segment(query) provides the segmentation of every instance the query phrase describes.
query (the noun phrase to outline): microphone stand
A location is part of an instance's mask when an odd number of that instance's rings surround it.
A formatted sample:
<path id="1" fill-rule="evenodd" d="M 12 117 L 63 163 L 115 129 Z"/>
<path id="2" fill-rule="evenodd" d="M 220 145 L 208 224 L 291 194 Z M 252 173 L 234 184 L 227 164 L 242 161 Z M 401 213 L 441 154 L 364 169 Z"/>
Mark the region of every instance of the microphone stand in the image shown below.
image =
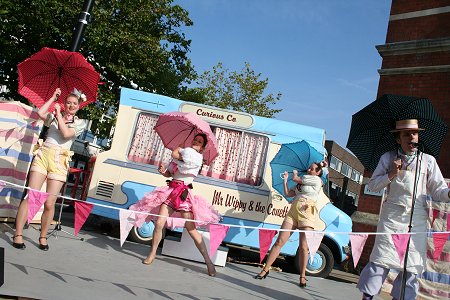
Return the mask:
<path id="1" fill-rule="evenodd" d="M 417 185 L 419 178 L 420 180 L 420 175 L 418 175 L 419 171 L 419 164 L 421 164 L 422 160 L 421 158 L 419 161 L 419 157 L 422 153 L 418 147 L 416 161 L 416 163 L 413 191 L 412 199 L 412 203 L 409 223 L 408 228 L 408 233 L 411 233 L 412 227 L 413 216 L 417 191 Z M 411 237 L 409 235 L 407 244 L 404 258 L 404 262 L 402 278 L 401 286 L 400 291 L 400 296 L 399 300 L 404 300 L 406 284 L 407 264 L 408 255 Z"/>

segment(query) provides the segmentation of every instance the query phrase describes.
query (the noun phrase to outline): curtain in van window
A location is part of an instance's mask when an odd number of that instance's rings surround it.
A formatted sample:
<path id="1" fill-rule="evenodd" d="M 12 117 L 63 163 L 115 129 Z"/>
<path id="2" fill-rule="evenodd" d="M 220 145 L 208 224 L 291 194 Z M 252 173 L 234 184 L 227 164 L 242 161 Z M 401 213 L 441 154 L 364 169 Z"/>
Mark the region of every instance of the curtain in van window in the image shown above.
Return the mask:
<path id="1" fill-rule="evenodd" d="M 140 163 L 150 164 L 158 166 L 161 164 L 167 164 L 171 158 L 171 152 L 169 149 L 165 148 L 161 140 L 157 134 L 153 129 L 158 119 L 157 115 L 141 113 L 138 118 L 135 129 L 134 135 L 132 139 L 128 157 L 129 161 Z"/>
<path id="2" fill-rule="evenodd" d="M 259 185 L 262 180 L 262 176 L 268 144 L 268 139 L 265 137 L 217 127 L 215 130 L 215 134 L 218 144 L 219 154 L 209 167 L 203 167 L 201 174 L 206 176 L 253 185 Z"/>
<path id="3" fill-rule="evenodd" d="M 239 145 L 241 136 L 241 132 L 220 128 L 217 127 L 214 132 L 217 140 L 219 154 L 214 160 L 209 167 L 205 175 L 202 171 L 202 175 L 204 175 L 215 178 L 224 179 L 230 181 L 234 181 L 239 152 Z"/>
<path id="4" fill-rule="evenodd" d="M 241 151 L 242 155 L 240 155 L 239 160 L 237 165 L 238 167 L 236 175 L 236 182 L 244 183 L 256 186 L 260 185 L 262 181 L 262 177 L 268 144 L 268 138 L 263 136 L 248 133 L 244 133 L 244 137 L 241 144 Z"/>

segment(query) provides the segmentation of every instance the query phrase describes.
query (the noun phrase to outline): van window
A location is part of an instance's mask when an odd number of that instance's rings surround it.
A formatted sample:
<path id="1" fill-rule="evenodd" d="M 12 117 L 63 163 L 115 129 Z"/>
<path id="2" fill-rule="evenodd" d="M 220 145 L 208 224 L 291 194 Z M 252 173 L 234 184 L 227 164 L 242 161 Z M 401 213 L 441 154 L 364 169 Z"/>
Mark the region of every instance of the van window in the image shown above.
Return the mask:
<path id="1" fill-rule="evenodd" d="M 171 158 L 171 150 L 164 147 L 162 141 L 153 129 L 158 119 L 158 115 L 146 113 L 141 113 L 138 117 L 133 138 L 132 137 L 130 149 L 128 155 L 128 161 L 159 166 L 161 164 L 167 164 Z"/>
<path id="2" fill-rule="evenodd" d="M 261 185 L 265 163 L 269 140 L 266 136 L 217 127 L 212 129 L 216 137 L 219 150 L 219 156 L 208 166 L 204 165 L 200 173 L 201 175 L 256 186 Z M 128 156 L 129 161 L 159 166 L 161 164 L 167 164 L 171 158 L 171 151 L 165 148 L 161 140 L 157 134 L 153 129 L 158 119 L 158 115 L 146 113 L 141 113 L 138 117 Z"/>
<path id="3" fill-rule="evenodd" d="M 260 135 L 217 127 L 214 130 L 217 140 L 219 149 L 219 156 L 212 162 L 210 166 L 204 166 L 201 172 L 202 175 L 220 179 L 257 186 L 262 183 L 262 178 L 269 141 L 267 137 Z"/>

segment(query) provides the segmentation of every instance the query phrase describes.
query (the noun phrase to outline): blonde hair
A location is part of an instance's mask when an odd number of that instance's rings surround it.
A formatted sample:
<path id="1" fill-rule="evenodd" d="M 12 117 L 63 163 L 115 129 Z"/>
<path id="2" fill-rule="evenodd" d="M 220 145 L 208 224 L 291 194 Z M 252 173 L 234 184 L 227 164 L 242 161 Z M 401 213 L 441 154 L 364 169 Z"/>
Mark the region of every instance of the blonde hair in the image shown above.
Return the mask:
<path id="1" fill-rule="evenodd" d="M 83 102 L 87 101 L 87 98 L 85 94 L 81 91 L 75 88 L 74 89 L 67 97 L 73 96 L 73 97 L 77 98 L 79 105 L 82 101 Z"/>

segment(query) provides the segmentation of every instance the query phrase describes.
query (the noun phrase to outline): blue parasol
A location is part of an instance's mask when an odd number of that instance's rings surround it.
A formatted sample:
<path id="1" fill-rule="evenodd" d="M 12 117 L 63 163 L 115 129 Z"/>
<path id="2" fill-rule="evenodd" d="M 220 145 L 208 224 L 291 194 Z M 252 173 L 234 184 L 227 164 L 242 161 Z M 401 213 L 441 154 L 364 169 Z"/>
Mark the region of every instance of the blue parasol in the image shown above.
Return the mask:
<path id="1" fill-rule="evenodd" d="M 308 167 L 314 162 L 321 162 L 324 158 L 324 154 L 318 151 L 307 142 L 303 140 L 303 141 L 285 144 L 283 144 L 278 152 L 270 163 L 272 174 L 272 185 L 274 189 L 284 196 L 284 185 L 283 174 L 285 171 L 289 172 L 288 187 L 291 188 L 296 184 L 292 179 L 292 170 L 298 170 L 299 176 L 306 174 Z M 323 172 L 322 179 L 325 184 L 327 172 Z"/>

